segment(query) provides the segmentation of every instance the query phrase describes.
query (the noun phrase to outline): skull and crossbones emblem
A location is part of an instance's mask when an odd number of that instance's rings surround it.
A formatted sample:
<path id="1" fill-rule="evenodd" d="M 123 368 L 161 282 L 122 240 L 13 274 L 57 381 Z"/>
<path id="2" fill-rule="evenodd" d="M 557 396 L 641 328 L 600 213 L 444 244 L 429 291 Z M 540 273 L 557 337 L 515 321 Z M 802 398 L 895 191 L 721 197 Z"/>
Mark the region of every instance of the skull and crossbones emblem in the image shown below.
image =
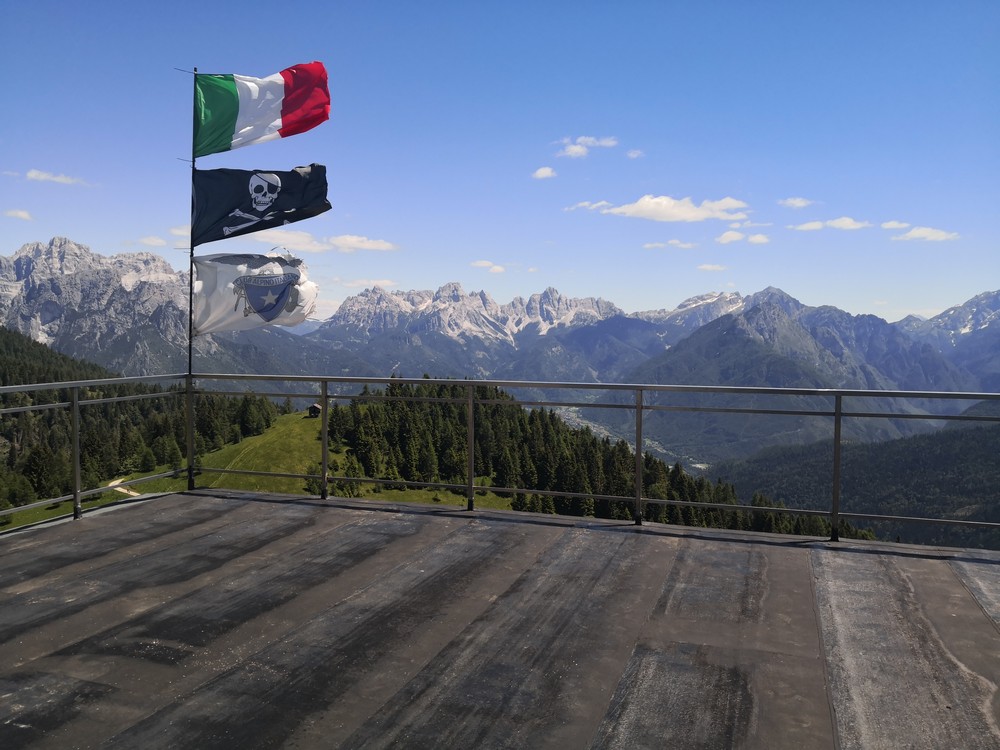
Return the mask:
<path id="1" fill-rule="evenodd" d="M 221 228 L 225 236 L 226 236 L 264 220 L 271 220 L 274 216 L 274 212 L 268 212 L 275 201 L 281 189 L 281 181 L 279 175 L 272 173 L 253 173 L 249 180 L 248 189 L 252 208 L 262 215 L 258 216 L 236 209 L 228 215 L 233 218 L 245 219 L 245 223 Z"/>

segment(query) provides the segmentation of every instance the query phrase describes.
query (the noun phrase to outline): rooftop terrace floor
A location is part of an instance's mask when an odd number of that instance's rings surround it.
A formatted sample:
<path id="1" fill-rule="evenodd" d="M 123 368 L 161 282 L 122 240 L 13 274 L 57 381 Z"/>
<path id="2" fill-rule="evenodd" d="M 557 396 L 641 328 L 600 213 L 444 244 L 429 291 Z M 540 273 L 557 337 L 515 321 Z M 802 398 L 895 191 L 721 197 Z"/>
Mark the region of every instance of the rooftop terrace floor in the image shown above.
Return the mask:
<path id="1" fill-rule="evenodd" d="M 66 522 L 0 537 L 0 748 L 521 748 L 1000 748 L 1000 553 L 821 540 L 525 514 L 240 493 L 198 491 L 158 497 Z"/>

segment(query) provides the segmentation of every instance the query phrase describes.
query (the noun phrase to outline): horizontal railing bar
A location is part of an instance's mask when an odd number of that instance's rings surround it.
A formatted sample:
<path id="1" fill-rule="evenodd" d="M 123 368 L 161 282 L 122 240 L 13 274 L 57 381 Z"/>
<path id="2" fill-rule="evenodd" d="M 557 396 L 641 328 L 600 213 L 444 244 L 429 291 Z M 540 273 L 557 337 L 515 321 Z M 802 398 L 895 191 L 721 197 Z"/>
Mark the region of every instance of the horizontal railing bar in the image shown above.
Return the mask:
<path id="1" fill-rule="evenodd" d="M 178 471 L 171 471 L 155 474 L 130 480 L 123 481 L 116 485 L 108 485 L 81 491 L 79 495 L 81 499 L 92 496 L 116 491 L 116 487 L 127 487 L 158 479 L 179 476 Z M 74 500 L 74 495 L 70 494 L 59 497 L 37 501 L 29 504 L 0 509 L 0 516 L 9 515 L 37 507 L 59 504 Z"/>
<path id="2" fill-rule="evenodd" d="M 854 389 L 785 388 L 740 386 L 713 386 L 703 385 L 590 383 L 551 381 L 524 381 L 435 378 L 373 377 L 286 375 L 253 375 L 206 373 L 196 373 L 191 376 L 196 379 L 251 381 L 256 380 L 279 380 L 291 382 L 317 382 L 378 385 L 404 384 L 467 385 L 508 388 L 604 390 L 609 391 L 633 391 L 637 389 L 654 392 L 705 393 L 734 393 L 767 395 L 828 396 L 883 398 L 1000 400 L 1000 393 L 961 392 L 955 391 L 878 391 Z"/>
<path id="3" fill-rule="evenodd" d="M 183 397 L 184 393 L 180 391 L 163 391 L 155 393 L 143 394 L 115 397 L 104 397 L 92 399 L 82 399 L 78 402 L 81 406 L 97 404 L 116 403 L 114 402 L 148 400 L 166 397 Z"/>
<path id="4" fill-rule="evenodd" d="M 71 402 L 52 402 L 52 403 L 18 407 L 11 407 L 0 409 L 0 416 L 8 414 L 14 414 L 38 411 L 46 411 L 54 409 L 67 409 L 71 404 Z"/>
<path id="5" fill-rule="evenodd" d="M 177 380 L 183 382 L 187 376 L 183 374 L 167 374 L 162 375 L 127 376 L 73 381 L 61 381 L 57 383 L 43 383 L 19 385 L 0 386 L 0 394 L 17 392 L 25 390 L 50 390 L 67 389 L 77 387 L 90 387 L 102 385 L 123 385 L 153 381 L 170 380 Z"/>
<path id="6" fill-rule="evenodd" d="M 840 511 L 840 515 L 857 519 L 887 521 L 899 521 L 923 523 L 931 524 L 969 526 L 985 528 L 1000 528 L 1000 523 L 996 522 L 968 520 L 964 519 L 952 519 L 906 516 L 897 516 L 877 514 L 859 513 Z"/>

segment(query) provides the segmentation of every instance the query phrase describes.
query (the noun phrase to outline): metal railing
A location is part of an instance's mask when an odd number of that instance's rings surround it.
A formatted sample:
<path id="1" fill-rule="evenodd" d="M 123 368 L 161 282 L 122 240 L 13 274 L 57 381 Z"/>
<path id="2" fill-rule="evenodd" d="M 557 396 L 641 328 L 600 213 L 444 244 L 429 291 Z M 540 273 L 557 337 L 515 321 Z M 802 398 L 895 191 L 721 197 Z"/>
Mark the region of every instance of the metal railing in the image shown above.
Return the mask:
<path id="1" fill-rule="evenodd" d="M 69 392 L 68 401 L 0 408 L 0 417 L 31 411 L 69 409 L 71 417 L 72 494 L 0 510 L 0 516 L 73 499 L 73 518 L 81 518 L 83 498 L 107 492 L 109 487 L 81 488 L 79 424 L 81 407 L 137 399 L 185 397 L 187 489 L 195 490 L 197 472 L 300 478 L 319 481 L 321 498 L 327 498 L 330 482 L 348 481 L 464 492 L 468 511 L 475 511 L 475 493 L 485 491 L 631 503 L 634 524 L 642 524 L 644 506 L 655 504 L 824 517 L 830 522 L 832 541 L 838 541 L 841 518 L 865 521 L 901 521 L 1000 529 L 1000 523 L 982 521 L 866 513 L 842 511 L 840 502 L 843 426 L 845 419 L 936 420 L 1000 423 L 1000 409 L 987 414 L 930 413 L 925 410 L 877 410 L 845 409 L 845 398 L 884 404 L 895 401 L 947 403 L 1000 402 L 999 393 L 893 391 L 561 382 L 380 377 L 269 376 L 203 373 L 123 378 L 0 387 L 0 395 L 50 391 Z M 463 484 L 331 475 L 329 441 L 320 439 L 319 474 L 299 474 L 196 467 L 195 444 L 195 396 L 204 394 L 243 396 L 249 393 L 270 398 L 315 399 L 320 406 L 320 435 L 328 434 L 330 401 L 359 401 L 379 399 L 429 400 L 462 404 L 466 411 L 466 480 Z M 811 417 L 832 420 L 830 457 L 832 473 L 828 508 L 776 508 L 645 497 L 643 490 L 644 415 L 660 412 L 674 412 Z M 557 409 L 611 409 L 631 412 L 635 423 L 630 444 L 636 458 L 631 496 L 549 491 L 535 488 L 498 487 L 475 483 L 475 405 L 498 404 Z M 723 396 L 780 397 L 807 397 L 830 404 L 826 408 L 803 407 L 717 406 L 694 403 L 657 403 L 654 399 L 671 395 L 702 396 L 710 402 Z M 462 398 L 419 398 L 350 392 L 351 388 L 386 387 L 392 385 L 443 385 L 464 390 Z M 171 382 L 184 386 L 172 390 L 118 397 L 87 398 L 84 393 L 100 386 Z M 279 383 L 286 387 L 279 391 L 202 389 L 204 383 Z M 480 387 L 539 394 L 511 401 L 477 396 Z M 122 488 L 177 475 L 175 470 L 119 483 Z M 554 400 L 552 393 L 585 393 L 583 400 Z M 304 390 L 287 390 L 291 384 Z"/>

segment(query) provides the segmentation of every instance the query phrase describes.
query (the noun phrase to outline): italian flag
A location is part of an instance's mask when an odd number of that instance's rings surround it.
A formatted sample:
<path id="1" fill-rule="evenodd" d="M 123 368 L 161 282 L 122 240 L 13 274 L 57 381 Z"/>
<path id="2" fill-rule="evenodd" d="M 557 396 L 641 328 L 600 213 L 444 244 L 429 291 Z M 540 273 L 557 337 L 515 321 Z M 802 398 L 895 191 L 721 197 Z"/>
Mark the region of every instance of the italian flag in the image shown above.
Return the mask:
<path id="1" fill-rule="evenodd" d="M 239 75 L 195 74 L 194 133 L 194 157 L 202 156 L 302 133 L 329 119 L 330 99 L 326 69 L 320 61 L 293 66 L 263 79 Z"/>

